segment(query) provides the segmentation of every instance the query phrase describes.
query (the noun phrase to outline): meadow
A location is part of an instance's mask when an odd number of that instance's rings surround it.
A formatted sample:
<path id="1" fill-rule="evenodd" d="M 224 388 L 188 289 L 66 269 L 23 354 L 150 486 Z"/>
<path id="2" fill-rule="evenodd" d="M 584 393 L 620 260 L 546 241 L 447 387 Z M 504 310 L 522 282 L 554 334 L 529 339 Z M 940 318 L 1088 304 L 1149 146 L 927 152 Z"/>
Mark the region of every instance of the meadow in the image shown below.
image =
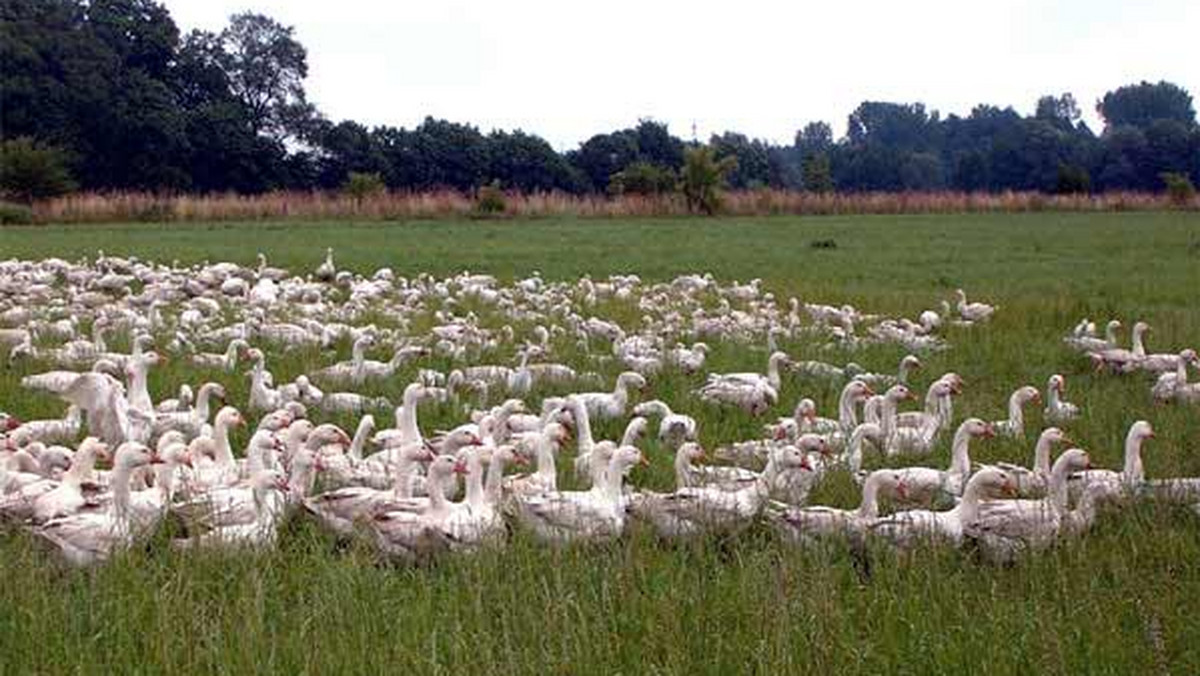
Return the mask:
<path id="1" fill-rule="evenodd" d="M 640 528 L 611 546 L 546 549 L 518 530 L 507 549 L 411 569 L 379 564 L 368 547 L 339 545 L 302 516 L 290 520 L 278 551 L 251 555 L 178 554 L 163 545 L 169 534 L 94 571 L 68 571 L 17 529 L 0 533 L 0 673 L 702 673 L 1196 673 L 1200 668 L 1200 518 L 1186 509 L 1143 503 L 1121 512 L 1103 514 L 1090 534 L 1010 566 L 992 566 L 964 551 L 923 550 L 904 556 L 873 546 L 866 561 L 835 544 L 803 551 L 788 546 L 761 527 L 732 539 L 665 545 Z M 968 385 L 955 414 L 1001 420 L 1009 393 L 1023 383 L 1043 388 L 1050 373 L 1067 374 L 1070 397 L 1085 413 L 1066 429 L 1100 467 L 1120 467 L 1123 435 L 1135 419 L 1150 419 L 1159 434 L 1144 453 L 1148 477 L 1200 476 L 1200 411 L 1153 404 L 1145 378 L 1093 375 L 1086 360 L 1066 349 L 1059 340 L 1081 317 L 1149 322 L 1151 352 L 1200 345 L 1200 214 L 1177 212 L 719 218 L 486 220 L 482 221 L 177 223 L 0 228 L 0 258 L 94 257 L 97 250 L 159 261 L 229 260 L 251 265 L 257 252 L 297 273 L 312 270 L 332 246 L 339 266 L 366 273 L 387 265 L 401 275 L 488 272 L 507 280 L 537 271 L 550 280 L 635 272 L 648 282 L 701 271 L 723 280 L 760 278 L 775 295 L 912 317 L 960 288 L 1001 308 L 988 325 L 945 332 L 952 349 L 929 356 L 915 381 L 920 389 L 948 369 L 961 373 Z M 705 445 L 753 437 L 763 421 L 703 407 L 687 395 L 702 377 L 669 376 L 651 382 L 650 393 L 698 416 Z M 57 416 L 63 407 L 51 397 L 23 393 L 17 381 L 41 365 L 21 364 L 0 370 L 0 408 L 29 417 Z M 786 344 L 794 358 L 854 359 L 874 370 L 892 372 L 901 348 L 819 354 L 812 344 Z M 828 415 L 837 390 L 787 376 L 779 404 L 768 416 L 788 415 L 800 395 L 813 396 Z M 711 371 L 761 370 L 766 351 L 722 346 L 709 358 Z M 993 440 L 972 447 L 975 460 L 1029 463 L 1033 443 Z M 174 360 L 150 379 L 155 398 L 172 396 L 176 385 L 211 377 Z M 651 468 L 634 472 L 635 485 L 665 488 L 671 481 L 670 457 L 650 443 Z M 857 489 L 847 476 L 834 476 L 810 502 L 842 506 L 857 505 Z M 270 365 L 287 379 L 333 356 L 311 354 Z M 448 406 L 421 410 L 423 427 L 441 427 L 457 421 Z M 235 404 L 246 400 L 245 376 L 221 374 Z M 943 467 L 948 461 L 948 442 L 919 463 Z M 597 431 L 610 439 L 622 426 L 613 422 Z M 403 381 L 380 390 L 395 397 Z"/>

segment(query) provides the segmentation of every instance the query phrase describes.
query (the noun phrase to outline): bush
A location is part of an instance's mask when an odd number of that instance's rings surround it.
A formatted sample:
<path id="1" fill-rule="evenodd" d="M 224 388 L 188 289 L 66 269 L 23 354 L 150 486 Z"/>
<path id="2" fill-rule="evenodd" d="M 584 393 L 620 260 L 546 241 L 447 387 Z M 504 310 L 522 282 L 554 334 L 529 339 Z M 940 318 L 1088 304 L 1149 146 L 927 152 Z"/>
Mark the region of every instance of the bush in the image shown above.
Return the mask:
<path id="1" fill-rule="evenodd" d="M 7 202 L 0 201 L 0 225 L 18 225 L 29 224 L 33 222 L 33 214 L 32 210 L 29 206 Z"/>
<path id="2" fill-rule="evenodd" d="M 1166 187 L 1167 193 L 1171 202 L 1178 206 L 1187 206 L 1194 198 L 1196 193 L 1195 188 L 1188 176 L 1182 173 L 1172 172 L 1165 172 L 1159 175 Z"/>
<path id="3" fill-rule="evenodd" d="M 614 195 L 628 194 L 647 195 L 655 195 L 673 192 L 677 185 L 677 176 L 675 171 L 668 167 L 662 167 L 646 162 L 639 161 L 631 164 L 621 171 L 613 174 L 608 187 L 609 194 Z"/>
<path id="4" fill-rule="evenodd" d="M 342 188 L 343 192 L 353 197 L 360 207 L 365 198 L 382 193 L 386 188 L 384 181 L 379 173 L 357 172 L 350 172 L 347 179 Z"/>
<path id="5" fill-rule="evenodd" d="M 730 156 L 717 160 L 713 149 L 705 145 L 685 150 L 684 166 L 681 177 L 681 186 L 690 212 L 702 211 L 708 215 L 713 215 L 722 207 L 721 191 L 726 183 L 726 177 L 737 165 L 736 157 Z"/>
<path id="6" fill-rule="evenodd" d="M 57 196 L 74 190 L 76 186 L 67 169 L 66 153 L 57 148 L 36 143 L 32 138 L 24 137 L 4 141 L 0 146 L 0 192 L 12 199 L 26 203 Z"/>
<path id="7" fill-rule="evenodd" d="M 476 210 L 479 214 L 490 216 L 503 214 L 507 209 L 507 200 L 503 191 L 501 190 L 499 181 L 495 180 L 489 185 L 479 188 L 476 200 Z"/>
<path id="8" fill-rule="evenodd" d="M 1091 189 L 1091 180 L 1089 172 L 1084 168 L 1074 165 L 1060 163 L 1057 170 L 1056 192 L 1060 194 L 1072 194 L 1089 193 Z"/>

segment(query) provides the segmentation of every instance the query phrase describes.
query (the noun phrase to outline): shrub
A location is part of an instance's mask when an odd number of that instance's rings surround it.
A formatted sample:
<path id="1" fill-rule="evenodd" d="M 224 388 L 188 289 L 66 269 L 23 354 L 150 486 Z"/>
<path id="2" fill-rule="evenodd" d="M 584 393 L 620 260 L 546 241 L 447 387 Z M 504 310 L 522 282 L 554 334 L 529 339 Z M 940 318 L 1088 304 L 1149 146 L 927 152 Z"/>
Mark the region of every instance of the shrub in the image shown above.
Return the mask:
<path id="1" fill-rule="evenodd" d="M 721 191 L 725 185 L 727 176 L 737 165 L 736 157 L 728 156 L 717 160 L 713 149 L 707 145 L 686 149 L 681 179 L 681 185 L 689 211 L 694 212 L 701 211 L 708 215 L 713 215 L 720 209 L 722 202 Z"/>
<path id="2" fill-rule="evenodd" d="M 507 209 L 507 200 L 498 180 L 494 180 L 491 184 L 480 188 L 477 193 L 476 204 L 476 210 L 479 214 L 490 216 L 503 214 Z"/>
<path id="3" fill-rule="evenodd" d="M 676 172 L 671 168 L 658 166 L 644 161 L 640 161 L 631 164 L 621 171 L 614 173 L 610 179 L 608 191 L 611 195 L 633 194 L 644 195 L 655 195 L 673 192 L 676 188 L 677 182 Z"/>
<path id="4" fill-rule="evenodd" d="M 1091 180 L 1089 172 L 1084 168 L 1074 165 L 1060 163 L 1058 167 L 1056 185 L 1056 193 L 1061 194 L 1072 194 L 1089 193 L 1091 189 Z"/>
<path id="5" fill-rule="evenodd" d="M 1179 206 L 1184 206 L 1190 203 L 1194 198 L 1196 193 L 1195 188 L 1188 176 L 1182 173 L 1174 172 L 1163 172 L 1160 177 L 1166 187 L 1167 193 L 1172 204 Z"/>
<path id="6" fill-rule="evenodd" d="M 33 214 L 32 210 L 29 206 L 15 203 L 0 201 L 0 225 L 12 225 L 29 224 L 33 222 Z"/>
<path id="7" fill-rule="evenodd" d="M 74 190 L 76 186 L 67 169 L 67 160 L 64 152 L 55 147 L 39 144 L 27 136 L 5 141 L 0 145 L 0 191 L 12 199 L 26 203 L 57 196 Z"/>
<path id="8" fill-rule="evenodd" d="M 357 205 L 361 206 L 363 201 L 368 197 L 382 193 L 386 187 L 380 173 L 356 172 L 350 172 L 346 181 L 343 185 L 343 192 L 353 197 Z"/>

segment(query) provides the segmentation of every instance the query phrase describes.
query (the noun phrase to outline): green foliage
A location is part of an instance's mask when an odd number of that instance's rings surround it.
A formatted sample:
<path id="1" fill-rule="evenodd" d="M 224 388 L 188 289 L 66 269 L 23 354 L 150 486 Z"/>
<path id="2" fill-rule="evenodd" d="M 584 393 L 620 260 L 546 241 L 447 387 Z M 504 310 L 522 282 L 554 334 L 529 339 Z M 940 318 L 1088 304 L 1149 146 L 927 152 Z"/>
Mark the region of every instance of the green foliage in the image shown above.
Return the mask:
<path id="1" fill-rule="evenodd" d="M 73 190 L 76 186 L 68 171 L 65 153 L 57 148 L 36 143 L 32 138 L 22 137 L 0 142 L 0 194 L 27 203 L 60 195 Z"/>
<path id="2" fill-rule="evenodd" d="M 689 211 L 696 213 L 701 212 L 707 215 L 715 215 L 721 208 L 721 192 L 725 185 L 727 175 L 737 167 L 737 159 L 731 155 L 717 159 L 715 151 L 711 146 L 697 146 L 686 150 L 680 179 L 682 191 L 685 197 Z"/>
<path id="3" fill-rule="evenodd" d="M 360 205 L 365 198 L 382 193 L 386 188 L 383 180 L 379 173 L 355 172 L 350 172 L 347 179 L 342 188 L 343 192 L 353 197 Z"/>
<path id="4" fill-rule="evenodd" d="M 1108 128 L 1131 126 L 1145 129 L 1158 120 L 1172 120 L 1194 128 L 1196 124 L 1196 112 L 1193 107 L 1191 95 L 1184 89 L 1175 84 L 1163 81 L 1155 84 L 1145 81 L 1138 84 L 1124 86 L 1105 94 L 1097 105 L 1097 110 L 1104 119 Z"/>
<path id="5" fill-rule="evenodd" d="M 23 204 L 18 204 L 4 201 L 0 201 L 0 225 L 23 225 L 33 223 L 33 212 L 30 206 Z"/>
<path id="6" fill-rule="evenodd" d="M 1091 176 L 1085 168 L 1075 165 L 1060 163 L 1058 168 L 1055 192 L 1059 194 L 1068 194 L 1089 193 L 1091 189 Z"/>
<path id="7" fill-rule="evenodd" d="M 803 163 L 803 173 L 802 177 L 804 189 L 811 192 L 822 193 L 831 192 L 834 188 L 830 161 L 828 155 L 823 152 L 816 152 L 806 157 Z"/>
<path id="8" fill-rule="evenodd" d="M 502 215 L 507 209 L 507 200 L 498 180 L 494 180 L 491 184 L 482 187 L 477 191 L 476 202 L 476 210 L 480 215 L 487 216 L 493 216 Z"/>
<path id="9" fill-rule="evenodd" d="M 1194 200 L 1196 193 L 1195 187 L 1187 175 L 1176 172 L 1164 172 L 1159 176 L 1166 187 L 1168 194 L 1172 202 L 1177 205 L 1182 206 L 1189 204 Z"/>
<path id="10" fill-rule="evenodd" d="M 614 195 L 626 194 L 653 195 L 670 193 L 675 191 L 678 183 L 678 177 L 675 171 L 667 167 L 663 167 L 640 161 L 631 164 L 621 171 L 613 174 L 608 187 L 608 193 Z"/>

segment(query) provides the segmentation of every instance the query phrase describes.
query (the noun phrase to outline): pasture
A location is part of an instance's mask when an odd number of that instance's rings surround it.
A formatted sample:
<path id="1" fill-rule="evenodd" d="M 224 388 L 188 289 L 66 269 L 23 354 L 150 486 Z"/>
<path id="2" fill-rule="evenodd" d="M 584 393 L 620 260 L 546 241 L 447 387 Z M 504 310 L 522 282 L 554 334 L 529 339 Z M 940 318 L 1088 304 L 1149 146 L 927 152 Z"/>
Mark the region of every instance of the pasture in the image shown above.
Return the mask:
<path id="1" fill-rule="evenodd" d="M 0 672 L 565 673 L 1195 673 L 1199 668 L 1200 518 L 1186 509 L 1140 503 L 1119 513 L 1105 512 L 1089 534 L 1010 566 L 993 566 L 961 551 L 924 549 L 903 556 L 873 545 L 865 562 L 838 544 L 797 550 L 760 526 L 733 538 L 665 545 L 639 527 L 612 545 L 546 548 L 517 528 L 506 549 L 414 568 L 380 565 L 366 545 L 340 545 L 301 515 L 288 520 L 277 551 L 252 554 L 180 554 L 165 546 L 169 532 L 93 571 L 67 571 L 17 528 L 0 533 Z M 1152 352 L 1200 345 L 1200 215 L 1143 213 L 713 219 L 476 221 L 388 223 L 252 223 L 64 226 L 0 229 L 0 258 L 94 257 L 96 251 L 162 262 L 232 261 L 250 266 L 260 250 L 276 265 L 304 275 L 333 247 L 339 267 L 366 274 L 386 265 L 402 276 L 487 272 L 509 281 L 539 271 L 547 281 L 636 273 L 647 283 L 704 271 L 723 281 L 759 279 L 775 295 L 910 318 L 950 297 L 956 287 L 1000 307 L 989 324 L 943 331 L 951 349 L 927 355 L 914 383 L 920 391 L 946 370 L 961 373 L 968 387 L 955 404 L 956 418 L 1002 419 L 1011 390 L 1063 372 L 1084 415 L 1065 428 L 1098 466 L 1120 469 L 1124 433 L 1135 419 L 1150 419 L 1158 433 L 1144 454 L 1149 477 L 1200 476 L 1200 410 L 1153 404 L 1145 377 L 1098 375 L 1060 340 L 1081 317 L 1122 322 L 1148 321 Z M 756 437 L 765 421 L 788 415 L 801 395 L 814 397 L 823 415 L 833 415 L 838 387 L 786 374 L 778 405 L 762 418 L 706 407 L 690 394 L 704 377 L 670 374 L 651 379 L 647 394 L 697 417 L 705 447 Z M 0 408 L 30 418 L 60 416 L 63 405 L 52 396 L 22 392 L 17 382 L 45 365 L 25 362 L 0 370 Z M 239 407 L 249 391 L 245 374 L 207 373 L 175 359 L 150 374 L 154 399 L 172 396 L 180 383 L 219 380 Z M 891 372 L 904 350 L 895 346 L 825 351 L 814 341 L 784 341 L 781 347 L 798 359 L 854 360 L 876 371 Z M 715 344 L 706 371 L 760 371 L 766 359 L 765 337 L 760 345 Z M 338 344 L 338 355 L 311 350 L 291 359 L 267 352 L 279 382 L 348 356 L 349 344 Z M 633 471 L 632 484 L 666 491 L 672 483 L 671 456 L 652 442 L 643 445 L 652 466 Z M 1029 464 L 1033 438 L 1028 443 L 995 439 L 972 446 L 972 459 Z M 809 502 L 851 508 L 860 495 L 847 474 L 834 472 Z M 463 420 L 450 404 L 421 408 L 422 429 L 445 429 Z M 596 312 L 636 326 L 638 310 L 613 301 Z M 943 467 L 950 461 L 947 438 L 932 456 L 910 462 Z M 397 401 L 407 380 L 397 377 L 372 391 Z M 619 436 L 622 421 L 596 425 L 599 439 Z M 331 419 L 352 432 L 356 417 L 342 414 Z M 447 371 L 451 364 L 440 357 L 422 365 Z M 1042 416 L 1034 409 L 1027 424 L 1037 433 Z M 619 366 L 598 368 L 610 384 Z"/>

